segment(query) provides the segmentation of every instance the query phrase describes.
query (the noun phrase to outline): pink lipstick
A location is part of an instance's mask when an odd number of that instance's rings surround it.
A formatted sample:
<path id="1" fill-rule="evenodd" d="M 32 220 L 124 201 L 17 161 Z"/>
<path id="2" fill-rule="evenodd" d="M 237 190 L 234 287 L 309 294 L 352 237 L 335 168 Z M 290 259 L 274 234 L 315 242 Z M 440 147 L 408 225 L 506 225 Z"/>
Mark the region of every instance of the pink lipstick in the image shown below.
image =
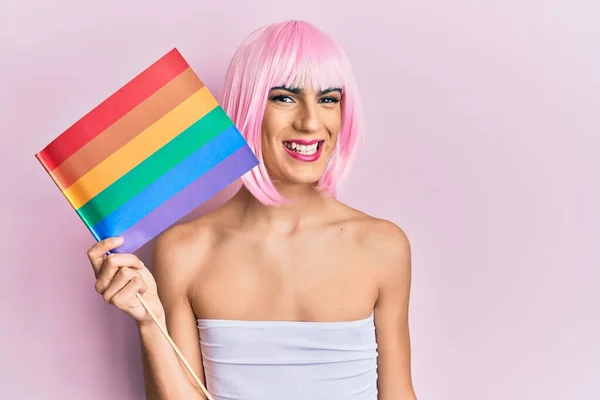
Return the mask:
<path id="1" fill-rule="evenodd" d="M 305 162 L 313 162 L 319 159 L 322 152 L 323 142 L 322 140 L 292 140 L 288 141 L 284 141 L 282 144 L 284 148 L 290 156 L 297 160 Z"/>

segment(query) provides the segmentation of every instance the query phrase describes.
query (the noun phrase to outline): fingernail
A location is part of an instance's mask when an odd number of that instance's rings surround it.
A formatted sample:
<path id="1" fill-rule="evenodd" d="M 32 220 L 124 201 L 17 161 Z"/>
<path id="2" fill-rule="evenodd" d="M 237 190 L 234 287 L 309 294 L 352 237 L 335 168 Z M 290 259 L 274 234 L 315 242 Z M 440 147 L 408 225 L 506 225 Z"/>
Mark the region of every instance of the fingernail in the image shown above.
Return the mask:
<path id="1" fill-rule="evenodd" d="M 118 243 L 122 243 L 124 241 L 123 237 L 119 236 L 117 237 L 115 237 L 115 241 Z"/>

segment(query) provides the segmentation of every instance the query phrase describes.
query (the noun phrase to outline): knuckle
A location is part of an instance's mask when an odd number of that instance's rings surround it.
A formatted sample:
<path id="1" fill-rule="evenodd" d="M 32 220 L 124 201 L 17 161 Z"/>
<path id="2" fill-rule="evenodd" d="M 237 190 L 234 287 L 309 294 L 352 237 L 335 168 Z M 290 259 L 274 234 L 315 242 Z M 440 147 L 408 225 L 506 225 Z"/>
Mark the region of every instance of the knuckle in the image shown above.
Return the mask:
<path id="1" fill-rule="evenodd" d="M 95 243 L 88 249 L 88 254 L 92 256 L 97 256 L 99 252 L 103 252 L 106 247 L 107 247 L 107 243 L 106 240 L 102 240 Z"/>
<path id="2" fill-rule="evenodd" d="M 118 259 L 117 258 L 118 255 L 113 253 L 111 253 L 106 257 L 105 264 L 111 266 L 116 266 L 117 264 Z"/>
<path id="3" fill-rule="evenodd" d="M 97 293 L 102 294 L 102 285 L 100 281 L 98 279 L 95 283 L 95 289 Z"/>
<path id="4" fill-rule="evenodd" d="M 121 306 L 121 302 L 119 300 L 119 296 L 117 295 L 115 295 L 110 301 L 112 305 L 118 308 L 122 307 Z"/>
<path id="5" fill-rule="evenodd" d="M 135 255 L 131 255 L 131 256 L 128 260 L 130 265 L 133 266 L 137 266 L 141 265 L 141 261 Z"/>
<path id="6" fill-rule="evenodd" d="M 138 278 L 137 276 L 133 278 L 131 282 L 132 282 L 134 289 L 139 290 L 143 285 L 143 281 L 139 276 Z"/>
<path id="7" fill-rule="evenodd" d="M 117 273 L 117 275 L 121 278 L 130 278 L 130 272 L 129 268 L 125 267 L 121 267 Z"/>

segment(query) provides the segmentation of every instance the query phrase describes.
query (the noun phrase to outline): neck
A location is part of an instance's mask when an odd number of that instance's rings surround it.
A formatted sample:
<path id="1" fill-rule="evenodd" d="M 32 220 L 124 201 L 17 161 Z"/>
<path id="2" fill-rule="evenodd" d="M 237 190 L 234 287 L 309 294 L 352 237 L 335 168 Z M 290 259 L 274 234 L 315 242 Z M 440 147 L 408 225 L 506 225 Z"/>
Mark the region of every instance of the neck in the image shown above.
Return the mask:
<path id="1" fill-rule="evenodd" d="M 286 203 L 280 206 L 268 206 L 258 201 L 243 184 L 233 200 L 242 204 L 242 222 L 266 233 L 284 234 L 288 235 L 323 219 L 323 214 L 327 212 L 328 206 L 332 201 L 329 196 L 317 191 L 310 185 L 280 185 L 276 187 L 279 193 L 286 199 Z"/>

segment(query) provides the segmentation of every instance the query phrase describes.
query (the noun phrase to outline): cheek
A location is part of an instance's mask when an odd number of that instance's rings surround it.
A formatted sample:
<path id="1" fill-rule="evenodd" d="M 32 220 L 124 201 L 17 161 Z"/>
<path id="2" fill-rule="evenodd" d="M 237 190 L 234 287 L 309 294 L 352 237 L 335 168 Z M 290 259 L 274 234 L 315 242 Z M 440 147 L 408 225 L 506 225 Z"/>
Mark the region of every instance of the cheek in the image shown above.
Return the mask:
<path id="1" fill-rule="evenodd" d="M 282 130 L 280 122 L 275 118 L 265 118 L 263 121 L 262 127 L 261 146 L 263 159 L 267 167 L 274 165 L 278 152 L 278 146 L 280 146 L 279 139 L 280 135 L 279 134 Z"/>
<path id="2" fill-rule="evenodd" d="M 262 144 L 263 153 L 267 152 L 267 153 L 271 151 L 270 149 L 271 149 L 273 141 L 274 133 L 274 128 L 271 124 L 267 122 L 268 123 L 263 123 L 262 127 L 261 146 Z"/>
<path id="3" fill-rule="evenodd" d="M 275 110 L 267 110 L 263 119 L 262 128 L 262 139 L 267 143 L 271 144 L 278 140 L 279 134 L 284 130 L 287 123 L 285 116 Z"/>
<path id="4" fill-rule="evenodd" d="M 339 115 L 335 115 L 328 118 L 328 119 L 325 123 L 325 127 L 328 132 L 331 136 L 331 139 L 334 144 L 336 142 L 340 132 L 341 128 L 341 119 Z"/>

